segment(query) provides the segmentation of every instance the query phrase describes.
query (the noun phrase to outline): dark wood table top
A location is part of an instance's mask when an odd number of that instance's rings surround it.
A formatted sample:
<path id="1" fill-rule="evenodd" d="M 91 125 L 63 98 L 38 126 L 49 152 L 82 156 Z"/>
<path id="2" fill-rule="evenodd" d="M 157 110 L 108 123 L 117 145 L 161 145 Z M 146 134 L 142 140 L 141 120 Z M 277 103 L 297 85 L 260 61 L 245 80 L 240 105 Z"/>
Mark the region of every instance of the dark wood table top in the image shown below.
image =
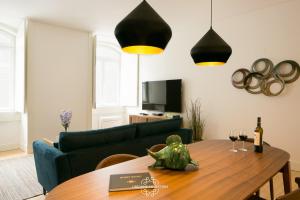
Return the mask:
<path id="1" fill-rule="evenodd" d="M 246 143 L 247 152 L 238 151 L 237 153 L 231 152 L 232 143 L 228 140 L 208 140 L 188 145 L 188 147 L 192 158 L 198 161 L 200 166 L 199 170 L 190 172 L 182 171 L 160 170 L 149 170 L 148 166 L 154 163 L 154 160 L 148 156 L 143 157 L 130 161 L 105 168 L 74 178 L 63 183 L 55 188 L 46 196 L 46 200 L 94 200 L 111 199 L 115 200 L 152 199 L 168 199 L 172 200 L 181 199 L 196 199 L 211 200 L 215 199 L 232 200 L 244 199 L 256 191 L 288 163 L 290 157 L 288 153 L 280 149 L 272 147 L 264 146 L 264 153 L 260 154 L 254 153 L 252 143 Z M 148 195 L 153 195 L 153 197 L 148 197 L 139 190 L 118 192 L 108 192 L 110 174 L 149 172 L 159 183 L 161 187 L 153 193 L 148 193 Z M 241 147 L 241 142 L 237 142 L 237 147 Z M 288 175 L 286 180 L 290 179 Z"/>

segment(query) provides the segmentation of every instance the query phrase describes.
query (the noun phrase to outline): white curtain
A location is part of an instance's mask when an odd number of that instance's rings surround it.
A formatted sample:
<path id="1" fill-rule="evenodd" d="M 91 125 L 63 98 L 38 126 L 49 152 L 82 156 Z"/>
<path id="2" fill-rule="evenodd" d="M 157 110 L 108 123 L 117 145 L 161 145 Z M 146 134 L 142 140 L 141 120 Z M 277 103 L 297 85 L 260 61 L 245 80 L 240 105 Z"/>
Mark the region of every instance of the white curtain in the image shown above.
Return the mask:
<path id="1" fill-rule="evenodd" d="M 120 50 L 121 58 L 119 62 L 120 66 L 119 79 L 119 95 L 118 93 L 119 99 L 119 106 L 137 106 L 138 102 L 137 103 L 138 88 L 137 84 L 138 78 L 138 64 L 137 55 L 123 53 L 119 45 L 114 37 L 109 37 L 100 35 L 96 35 L 94 39 L 94 46 L 95 44 L 94 53 L 94 66 L 93 75 L 94 79 L 93 83 L 94 87 L 93 92 L 94 105 L 100 105 L 99 94 L 99 87 L 103 84 L 109 84 L 109 82 L 103 83 L 103 73 L 101 75 L 99 69 L 97 72 L 97 66 L 100 66 L 100 63 L 97 64 L 97 54 L 99 57 L 99 51 L 97 53 L 97 49 L 99 50 L 99 45 L 104 44 L 109 46 L 113 46 Z M 115 74 L 109 74 L 104 76 L 110 79 L 117 78 Z M 104 88 L 110 88 L 109 85 Z M 109 70 L 112 71 L 114 70 Z M 102 75 L 102 79 L 101 76 Z"/>
<path id="2" fill-rule="evenodd" d="M 121 88 L 121 92 L 120 97 L 122 107 L 123 106 L 128 106 L 132 107 L 138 105 L 138 82 L 138 64 L 137 55 L 122 53 L 121 62 L 121 85 L 120 83 Z"/>

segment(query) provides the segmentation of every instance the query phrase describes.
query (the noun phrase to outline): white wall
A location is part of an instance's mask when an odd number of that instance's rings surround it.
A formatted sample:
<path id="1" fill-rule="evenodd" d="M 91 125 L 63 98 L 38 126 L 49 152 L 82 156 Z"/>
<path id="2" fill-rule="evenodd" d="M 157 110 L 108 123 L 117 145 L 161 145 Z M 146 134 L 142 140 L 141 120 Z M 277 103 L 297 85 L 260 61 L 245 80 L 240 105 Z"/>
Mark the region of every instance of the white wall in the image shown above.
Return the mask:
<path id="1" fill-rule="evenodd" d="M 20 134 L 19 132 L 20 136 L 19 135 L 20 139 L 20 149 L 25 152 L 27 152 L 29 146 L 29 150 L 31 150 L 31 144 L 28 145 L 28 114 L 24 113 L 21 114 L 21 119 L 20 124 L 21 122 Z"/>
<path id="2" fill-rule="evenodd" d="M 5 151 L 13 149 L 16 149 L 20 147 L 21 124 L 21 114 L 13 113 L 1 113 L 0 116 L 0 151 Z"/>
<path id="3" fill-rule="evenodd" d="M 0 140 L 1 142 L 0 147 L 0 151 L 5 151 L 14 149 L 18 149 L 20 147 L 20 143 L 19 138 L 20 138 L 21 126 L 20 121 L 12 121 L 8 122 L 0 122 L 0 131 L 4 134 L 0 134 Z"/>
<path id="4" fill-rule="evenodd" d="M 28 26 L 27 69 L 27 100 L 28 122 L 28 151 L 31 151 L 33 141 L 45 137 L 54 140 L 63 129 L 60 124 L 59 114 L 62 109 L 72 110 L 73 114 L 70 130 L 86 130 L 91 128 L 92 102 L 92 38 L 90 33 L 86 32 L 37 22 L 33 21 L 29 21 Z"/>
<path id="5" fill-rule="evenodd" d="M 226 65 L 222 67 L 196 67 L 189 54 L 190 50 L 209 28 L 209 20 L 203 24 L 203 12 L 191 12 L 194 8 L 202 6 L 200 1 L 193 1 L 186 5 L 179 15 L 169 8 L 169 13 L 164 13 L 173 31 L 173 36 L 166 50 L 162 55 L 141 57 L 141 81 L 183 78 L 183 92 L 185 101 L 198 98 L 201 100 L 206 121 L 205 137 L 209 139 L 216 138 L 227 138 L 230 128 L 238 128 L 255 129 L 257 116 L 261 116 L 264 130 L 264 139 L 272 145 L 283 149 L 290 153 L 293 168 L 300 170 L 300 151 L 299 147 L 300 135 L 299 121 L 300 117 L 300 80 L 288 85 L 284 93 L 277 97 L 267 97 L 263 95 L 252 95 L 243 90 L 235 89 L 231 84 L 231 75 L 236 69 L 244 67 L 249 68 L 256 59 L 264 57 L 270 58 L 275 64 L 286 59 L 291 59 L 300 63 L 300 27 L 297 23 L 299 18 L 300 1 L 289 1 L 270 7 L 237 15 L 214 21 L 214 28 L 232 47 L 233 53 Z M 213 14 L 216 15 L 223 10 L 219 9 Z"/>

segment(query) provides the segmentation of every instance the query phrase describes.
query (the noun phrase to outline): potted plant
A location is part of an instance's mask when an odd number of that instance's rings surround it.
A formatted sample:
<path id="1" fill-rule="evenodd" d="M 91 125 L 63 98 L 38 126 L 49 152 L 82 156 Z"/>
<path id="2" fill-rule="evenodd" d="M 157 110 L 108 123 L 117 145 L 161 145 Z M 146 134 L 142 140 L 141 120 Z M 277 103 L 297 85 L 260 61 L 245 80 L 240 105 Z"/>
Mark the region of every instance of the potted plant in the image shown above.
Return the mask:
<path id="1" fill-rule="evenodd" d="M 195 142 L 203 140 L 203 134 L 205 126 L 205 119 L 204 121 L 201 117 L 201 104 L 199 100 L 197 98 L 195 101 L 191 100 L 189 105 L 187 107 L 186 105 L 187 120 L 188 118 L 189 127 L 192 129 L 193 133 L 193 142 Z"/>

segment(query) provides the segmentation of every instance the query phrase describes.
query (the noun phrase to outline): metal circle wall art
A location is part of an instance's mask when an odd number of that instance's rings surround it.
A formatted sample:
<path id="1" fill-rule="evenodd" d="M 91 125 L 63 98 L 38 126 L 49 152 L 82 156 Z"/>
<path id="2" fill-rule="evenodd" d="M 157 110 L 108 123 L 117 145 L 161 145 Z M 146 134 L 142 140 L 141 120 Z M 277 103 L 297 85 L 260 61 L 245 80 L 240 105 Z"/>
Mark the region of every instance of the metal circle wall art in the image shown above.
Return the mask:
<path id="1" fill-rule="evenodd" d="M 262 74 L 262 75 L 267 76 L 271 74 L 273 70 L 273 66 L 274 66 L 272 61 L 266 58 L 263 58 L 256 60 L 253 64 L 251 68 L 252 73 L 253 72 L 256 72 Z M 264 68 L 262 69 L 259 68 L 262 66 L 264 66 Z"/>
<path id="2" fill-rule="evenodd" d="M 246 91 L 252 94 L 258 94 L 262 93 L 262 89 L 261 86 L 264 80 L 264 76 L 261 74 L 257 72 L 253 72 L 246 76 L 246 77 L 244 81 L 244 84 Z"/>
<path id="3" fill-rule="evenodd" d="M 248 74 L 250 74 L 250 71 L 248 69 L 242 68 L 237 70 L 233 73 L 232 78 L 232 82 L 233 86 L 239 89 L 243 89 L 245 88 L 244 81 Z"/>
<path id="4" fill-rule="evenodd" d="M 252 65 L 250 70 L 243 68 L 236 70 L 232 75 L 231 79 L 232 85 L 236 88 L 241 89 L 245 89 L 248 93 L 255 94 L 263 94 L 267 96 L 277 96 L 281 94 L 285 88 L 286 84 L 290 84 L 298 79 L 300 75 L 300 67 L 298 63 L 294 61 L 290 60 L 286 60 L 279 63 L 274 67 L 273 62 L 266 58 L 262 58 L 255 61 Z"/>
<path id="5" fill-rule="evenodd" d="M 269 96 L 279 96 L 277 95 L 281 94 L 285 87 L 285 84 L 284 80 L 280 77 L 276 75 L 274 75 L 264 78 L 264 80 L 261 85 L 262 91 L 264 95 Z"/>
<path id="6" fill-rule="evenodd" d="M 300 72 L 300 67 L 298 63 L 294 61 L 290 60 L 285 60 L 287 61 L 283 61 L 276 65 L 274 69 L 275 74 L 276 74 L 282 78 L 286 84 L 291 83 L 295 81 L 299 78 Z M 282 71 L 284 71 L 284 67 L 287 67 L 285 66 L 290 66 L 290 71 L 286 73 Z"/>

